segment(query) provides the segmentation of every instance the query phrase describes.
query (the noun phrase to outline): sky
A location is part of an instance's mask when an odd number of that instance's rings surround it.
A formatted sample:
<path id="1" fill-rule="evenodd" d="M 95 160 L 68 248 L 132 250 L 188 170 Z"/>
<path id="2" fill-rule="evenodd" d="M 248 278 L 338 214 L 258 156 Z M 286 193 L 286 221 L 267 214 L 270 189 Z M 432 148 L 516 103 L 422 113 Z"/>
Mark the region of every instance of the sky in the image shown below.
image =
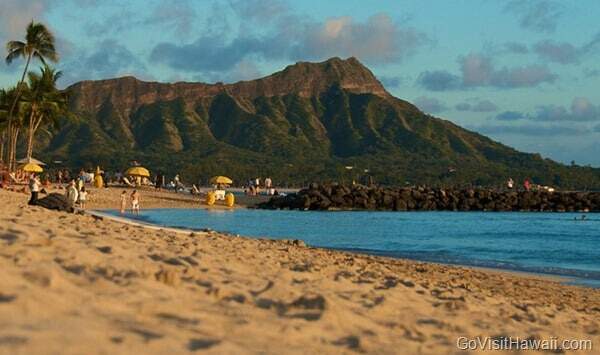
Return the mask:
<path id="1" fill-rule="evenodd" d="M 415 104 L 424 111 L 485 135 L 523 151 L 536 153 L 561 162 L 600 167 L 600 24 L 597 20 L 600 4 L 597 0 L 560 1 L 546 0 L 442 0 L 435 1 L 384 0 L 262 0 L 0 0 L 0 43 L 23 39 L 26 26 L 32 19 L 46 24 L 56 36 L 60 60 L 56 65 L 64 74 L 59 85 L 65 87 L 77 81 L 133 75 L 143 80 L 167 82 L 183 81 L 228 82 L 253 79 L 270 74 L 298 61 L 321 61 L 334 56 L 345 58 L 354 56 L 371 69 L 391 94 Z M 0 64 L 0 87 L 9 87 L 17 82 L 24 65 L 23 61 L 15 61 L 10 65 Z"/>

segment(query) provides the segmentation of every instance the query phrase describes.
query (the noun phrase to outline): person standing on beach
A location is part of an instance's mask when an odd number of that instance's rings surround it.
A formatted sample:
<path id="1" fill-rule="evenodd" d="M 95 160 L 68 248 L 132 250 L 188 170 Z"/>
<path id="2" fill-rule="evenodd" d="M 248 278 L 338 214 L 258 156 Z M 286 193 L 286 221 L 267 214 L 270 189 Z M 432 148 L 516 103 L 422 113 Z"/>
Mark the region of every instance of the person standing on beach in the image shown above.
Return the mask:
<path id="1" fill-rule="evenodd" d="M 183 185 L 180 179 L 180 178 L 179 174 L 176 174 L 174 178 L 175 188 L 175 192 L 177 193 L 179 189 L 183 190 Z"/>
<path id="2" fill-rule="evenodd" d="M 34 205 L 37 203 L 39 191 L 41 183 L 35 175 L 36 174 L 31 174 L 31 176 L 29 182 L 29 186 L 31 193 L 31 197 L 28 203 L 30 205 Z"/>
<path id="3" fill-rule="evenodd" d="M 88 192 L 86 191 L 85 187 L 82 187 L 78 197 L 80 208 L 85 209 Z"/>
<path id="4" fill-rule="evenodd" d="M 528 178 L 526 178 L 523 184 L 525 191 L 530 191 L 531 186 Z"/>
<path id="5" fill-rule="evenodd" d="M 131 195 L 131 199 L 132 211 L 133 214 L 139 214 L 140 209 L 139 202 L 139 193 L 136 191 L 138 190 L 134 190 Z"/>
<path id="6" fill-rule="evenodd" d="M 155 189 L 159 191 L 161 190 L 164 184 L 164 177 L 161 171 L 159 171 L 156 176 L 155 185 Z"/>
<path id="7" fill-rule="evenodd" d="M 509 177 L 508 182 L 507 180 L 507 185 L 508 189 L 512 189 L 514 185 L 514 183 L 513 179 Z"/>
<path id="8" fill-rule="evenodd" d="M 124 190 L 121 194 L 120 197 L 120 213 L 123 214 L 124 214 L 127 206 L 127 199 L 128 201 L 127 191 Z"/>
<path id="9" fill-rule="evenodd" d="M 75 206 L 76 202 L 77 202 L 79 193 L 75 185 L 75 181 L 71 180 L 66 190 L 66 191 L 65 195 L 68 203 L 69 203 L 71 207 Z"/>

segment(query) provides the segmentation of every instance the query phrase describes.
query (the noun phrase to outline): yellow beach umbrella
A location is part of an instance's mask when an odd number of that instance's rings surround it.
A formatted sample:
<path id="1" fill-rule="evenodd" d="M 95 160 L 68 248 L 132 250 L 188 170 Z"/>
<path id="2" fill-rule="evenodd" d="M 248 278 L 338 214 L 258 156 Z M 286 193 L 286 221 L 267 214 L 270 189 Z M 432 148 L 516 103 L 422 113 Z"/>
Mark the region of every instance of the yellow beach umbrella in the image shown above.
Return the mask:
<path id="1" fill-rule="evenodd" d="M 125 173 L 125 175 L 132 176 L 150 177 L 150 173 L 146 168 L 139 166 L 135 167 L 133 167 L 128 169 Z"/>
<path id="2" fill-rule="evenodd" d="M 43 168 L 38 165 L 34 163 L 27 163 L 29 164 L 25 164 L 22 168 L 23 171 L 30 172 L 39 173 L 43 172 Z"/>
<path id="3" fill-rule="evenodd" d="M 225 176 L 215 176 L 209 181 L 213 184 L 229 185 L 233 183 L 233 181 L 229 178 Z"/>

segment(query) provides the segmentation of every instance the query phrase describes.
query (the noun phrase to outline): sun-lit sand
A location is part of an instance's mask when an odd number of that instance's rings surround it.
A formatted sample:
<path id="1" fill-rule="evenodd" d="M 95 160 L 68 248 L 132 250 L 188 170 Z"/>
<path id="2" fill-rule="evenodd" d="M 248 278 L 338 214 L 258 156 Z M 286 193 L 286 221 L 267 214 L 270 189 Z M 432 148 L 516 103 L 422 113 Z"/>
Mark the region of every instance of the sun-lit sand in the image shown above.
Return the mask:
<path id="1" fill-rule="evenodd" d="M 213 233 L 196 233 L 154 230 L 90 216 L 56 212 L 26 205 L 28 195 L 0 190 L 0 354 L 167 354 L 203 351 L 222 354 L 257 353 L 342 353 L 365 352 L 387 354 L 430 354 L 463 353 L 456 346 L 458 337 L 494 337 L 507 336 L 538 339 L 592 339 L 596 354 L 600 349 L 600 290 L 562 285 L 553 280 L 340 252 L 306 247 L 301 243 L 251 239 Z M 90 207 L 105 207 L 117 201 L 110 190 L 91 192 Z M 187 205 L 163 198 L 154 207 Z M 151 198 L 142 194 L 142 206 L 151 207 Z"/>

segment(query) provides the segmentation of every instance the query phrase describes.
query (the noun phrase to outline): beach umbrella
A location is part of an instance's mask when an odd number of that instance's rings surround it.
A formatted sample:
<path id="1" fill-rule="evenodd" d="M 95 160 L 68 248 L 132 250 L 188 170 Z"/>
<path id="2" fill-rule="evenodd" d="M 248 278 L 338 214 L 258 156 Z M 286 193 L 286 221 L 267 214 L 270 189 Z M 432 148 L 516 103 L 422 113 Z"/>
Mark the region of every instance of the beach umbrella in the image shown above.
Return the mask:
<path id="1" fill-rule="evenodd" d="M 39 166 L 42 166 L 47 165 L 41 161 L 31 157 L 28 158 L 24 158 L 17 161 L 18 164 L 35 164 Z"/>
<path id="2" fill-rule="evenodd" d="M 229 178 L 225 176 L 215 176 L 209 181 L 213 184 L 229 185 L 233 183 L 233 181 Z"/>
<path id="3" fill-rule="evenodd" d="M 30 172 L 39 173 L 43 172 L 43 168 L 40 166 L 36 164 L 32 163 L 27 163 L 29 164 L 25 164 L 22 168 L 23 171 Z"/>
<path id="4" fill-rule="evenodd" d="M 150 172 L 145 168 L 140 166 L 136 166 L 136 167 L 129 168 L 125 173 L 125 175 L 132 176 L 150 177 Z"/>

